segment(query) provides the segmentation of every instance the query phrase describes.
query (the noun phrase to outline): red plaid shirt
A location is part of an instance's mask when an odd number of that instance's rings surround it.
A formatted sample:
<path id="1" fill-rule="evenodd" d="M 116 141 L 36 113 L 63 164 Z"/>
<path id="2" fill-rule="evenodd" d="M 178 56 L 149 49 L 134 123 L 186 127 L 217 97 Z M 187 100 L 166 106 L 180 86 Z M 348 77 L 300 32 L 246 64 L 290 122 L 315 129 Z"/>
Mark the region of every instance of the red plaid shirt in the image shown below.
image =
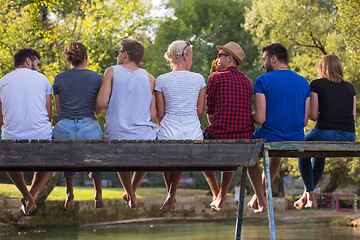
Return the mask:
<path id="1" fill-rule="evenodd" d="M 206 100 L 207 114 L 213 115 L 213 123 L 207 126 L 205 130 L 207 132 L 215 139 L 249 139 L 253 138 L 254 126 L 252 116 L 252 104 L 253 88 L 251 80 L 234 66 L 222 70 L 217 71 L 211 74 L 208 79 Z"/>

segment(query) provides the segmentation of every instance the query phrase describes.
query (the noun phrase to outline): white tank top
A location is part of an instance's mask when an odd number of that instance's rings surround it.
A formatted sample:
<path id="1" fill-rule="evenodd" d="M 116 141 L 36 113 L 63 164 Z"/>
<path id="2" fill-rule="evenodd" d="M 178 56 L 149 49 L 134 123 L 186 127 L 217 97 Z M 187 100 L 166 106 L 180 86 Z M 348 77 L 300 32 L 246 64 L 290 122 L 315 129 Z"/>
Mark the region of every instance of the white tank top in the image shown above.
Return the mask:
<path id="1" fill-rule="evenodd" d="M 105 134 L 107 139 L 116 140 L 154 140 L 156 137 L 156 131 L 155 124 L 151 122 L 150 108 L 151 102 L 153 98 L 149 81 L 148 73 L 143 69 L 140 68 L 133 72 L 119 65 L 112 66 L 114 73 L 112 91 L 106 115 Z"/>

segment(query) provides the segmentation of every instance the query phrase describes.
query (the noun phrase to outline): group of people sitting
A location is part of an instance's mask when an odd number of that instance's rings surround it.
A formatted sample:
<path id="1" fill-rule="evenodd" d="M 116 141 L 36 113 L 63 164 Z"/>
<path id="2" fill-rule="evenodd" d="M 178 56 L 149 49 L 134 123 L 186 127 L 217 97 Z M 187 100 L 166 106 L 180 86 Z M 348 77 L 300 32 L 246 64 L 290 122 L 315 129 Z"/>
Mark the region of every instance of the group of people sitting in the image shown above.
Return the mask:
<path id="1" fill-rule="evenodd" d="M 190 42 L 178 40 L 171 43 L 165 54 L 165 59 L 170 62 L 171 72 L 160 75 L 157 79 L 139 66 L 145 54 L 144 46 L 136 40 L 125 39 L 120 42 L 120 48 L 116 53 L 117 64 L 106 69 L 104 76 L 87 69 L 88 59 L 87 48 L 80 42 L 73 42 L 66 46 L 64 54 L 71 68 L 55 76 L 53 87 L 47 78 L 39 70 L 40 53 L 33 49 L 25 48 L 17 51 L 14 56 L 15 70 L 0 79 L 0 123 L 2 127 L 2 139 L 103 139 L 118 140 L 178 140 L 191 139 L 195 140 L 212 139 L 265 139 L 269 142 L 277 141 L 355 141 L 354 121 L 356 113 L 356 98 L 353 86 L 344 80 L 340 61 L 336 55 L 326 55 L 320 60 L 318 68 L 318 79 L 309 84 L 306 79 L 287 68 L 288 56 L 286 48 L 281 43 L 273 43 L 263 48 L 263 68 L 266 72 L 257 78 L 254 85 L 246 75 L 237 69 L 243 64 L 245 53 L 238 43 L 232 42 L 217 46 L 216 71 L 211 73 L 207 83 L 202 75 L 190 71 L 193 59 L 193 51 Z M 324 169 L 325 159 L 313 159 L 312 165 L 310 159 L 299 159 L 299 168 L 305 187 L 304 195 L 293 205 L 298 209 L 315 206 L 314 189 L 318 182 Z M 37 208 L 34 199 L 50 172 L 36 172 L 31 186 L 28 191 L 22 172 L 6 172 L 23 195 L 21 200 L 23 213 L 28 215 Z M 220 186 L 214 171 L 205 171 L 204 175 L 210 187 L 213 197 L 210 207 L 219 212 L 223 207 L 234 172 L 222 172 Z M 265 182 L 258 164 L 248 169 L 248 175 L 255 193 L 248 205 L 256 212 L 263 212 L 267 210 L 264 194 Z M 122 197 L 131 208 L 136 208 L 139 201 L 135 193 L 146 172 L 117 172 L 125 191 Z M 178 171 L 164 172 L 164 179 L 168 194 L 160 210 L 166 212 L 176 208 L 176 193 L 182 174 Z M 65 172 L 66 192 L 65 209 L 74 209 L 74 192 L 73 187 L 75 172 Z M 93 180 L 95 191 L 94 208 L 103 208 L 101 184 L 103 173 L 94 171 L 88 175 Z M 275 178 L 280 166 L 280 158 L 270 158 L 271 180 Z M 107 109 L 103 134 L 94 113 L 100 114 L 103 109 Z M 52 95 L 54 95 L 55 106 L 58 117 L 53 131 L 51 126 L 52 112 Z M 317 122 L 316 127 L 304 136 L 304 130 L 309 118 Z M 203 132 L 200 123 L 205 106 L 209 124 Z M 255 112 L 251 109 L 255 95 Z M 261 125 L 255 132 L 254 122 Z"/>

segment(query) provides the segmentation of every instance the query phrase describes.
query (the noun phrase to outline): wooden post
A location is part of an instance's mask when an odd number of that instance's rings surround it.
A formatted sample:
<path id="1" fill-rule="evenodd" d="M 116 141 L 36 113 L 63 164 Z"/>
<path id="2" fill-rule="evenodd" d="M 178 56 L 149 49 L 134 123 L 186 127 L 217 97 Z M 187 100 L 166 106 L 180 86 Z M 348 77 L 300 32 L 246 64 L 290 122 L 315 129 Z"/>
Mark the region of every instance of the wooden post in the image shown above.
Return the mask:
<path id="1" fill-rule="evenodd" d="M 241 231 L 242 225 L 243 213 L 244 203 L 245 193 L 246 177 L 247 167 L 242 167 L 241 180 L 239 196 L 238 209 L 237 219 L 236 228 L 235 240 L 240 240 L 241 238 Z"/>
<path id="2" fill-rule="evenodd" d="M 265 180 L 266 190 L 267 204 L 268 212 L 268 216 L 270 235 L 270 239 L 272 240 L 276 240 L 275 224 L 273 206 L 272 194 L 271 183 L 271 179 L 269 165 L 269 153 L 267 148 L 264 148 L 264 169 L 266 181 Z"/>

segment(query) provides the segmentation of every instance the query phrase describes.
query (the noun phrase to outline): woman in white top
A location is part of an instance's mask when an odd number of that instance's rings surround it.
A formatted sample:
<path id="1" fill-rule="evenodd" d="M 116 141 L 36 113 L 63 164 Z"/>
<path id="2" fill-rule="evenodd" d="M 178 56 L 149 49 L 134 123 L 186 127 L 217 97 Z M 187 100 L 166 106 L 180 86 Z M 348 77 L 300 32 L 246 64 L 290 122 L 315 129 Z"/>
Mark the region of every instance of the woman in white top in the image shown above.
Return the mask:
<path id="1" fill-rule="evenodd" d="M 159 127 L 157 137 L 161 140 L 202 140 L 203 138 L 200 122 L 204 109 L 206 89 L 206 85 L 203 76 L 197 73 L 190 72 L 193 57 L 192 50 L 189 42 L 178 40 L 171 43 L 164 57 L 170 62 L 172 70 L 173 71 L 162 75 L 157 78 L 155 86 L 155 91 L 157 107 L 157 120 Z M 164 178 L 168 193 L 168 195 L 161 209 L 162 212 L 167 212 L 175 208 L 175 204 L 176 200 L 175 195 L 182 175 L 181 171 L 164 172 Z"/>

